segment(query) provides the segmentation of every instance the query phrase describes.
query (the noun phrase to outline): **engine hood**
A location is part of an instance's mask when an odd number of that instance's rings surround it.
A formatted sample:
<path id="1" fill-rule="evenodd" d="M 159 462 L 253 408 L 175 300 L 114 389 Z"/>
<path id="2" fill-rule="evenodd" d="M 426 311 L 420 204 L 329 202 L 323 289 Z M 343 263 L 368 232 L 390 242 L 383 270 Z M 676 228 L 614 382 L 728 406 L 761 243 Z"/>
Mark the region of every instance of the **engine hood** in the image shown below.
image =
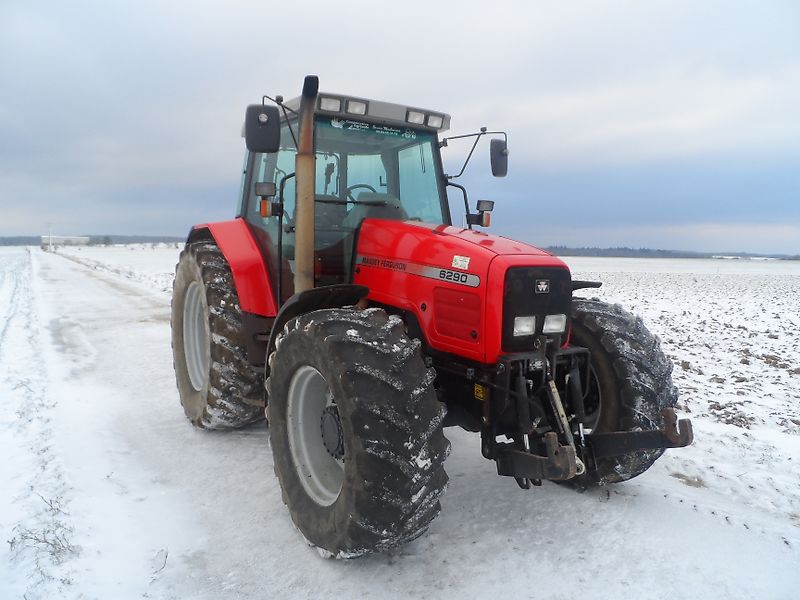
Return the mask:
<path id="1" fill-rule="evenodd" d="M 570 275 L 567 266 L 559 259 L 533 246 L 500 237 L 450 226 L 426 224 L 414 221 L 395 221 L 365 219 L 359 230 L 354 258 L 353 283 L 369 287 L 369 301 L 413 316 L 419 327 L 419 335 L 433 348 L 484 363 L 494 363 L 501 352 L 503 326 L 503 307 L 507 298 L 505 280 L 510 269 L 554 282 L 559 281 L 569 288 Z M 535 280 L 523 282 L 522 287 L 533 293 Z"/>
<path id="2" fill-rule="evenodd" d="M 366 218 L 361 225 L 358 248 L 383 257 L 416 260 L 428 265 L 446 268 L 453 267 L 468 270 L 455 256 L 469 258 L 469 264 L 485 263 L 487 268 L 490 261 L 497 256 L 528 256 L 532 264 L 544 266 L 566 266 L 561 260 L 532 245 L 479 231 L 444 225 L 438 225 L 413 221 L 390 221 Z"/>
<path id="3" fill-rule="evenodd" d="M 354 254 L 353 283 L 369 287 L 369 301 L 413 316 L 420 329 L 416 335 L 423 337 L 432 348 L 484 363 L 494 363 L 501 353 L 503 326 L 503 309 L 506 298 L 506 275 L 512 268 L 523 274 L 569 285 L 570 277 L 568 267 L 559 259 L 533 246 L 500 237 L 450 226 L 434 225 L 412 221 L 396 221 L 364 219 L 359 231 Z M 521 282 L 533 294 L 535 280 Z"/>
<path id="4" fill-rule="evenodd" d="M 507 238 L 490 234 L 477 230 L 473 230 L 444 225 L 414 224 L 430 230 L 441 236 L 450 236 L 485 249 L 497 255 L 516 255 L 525 254 L 530 255 L 551 256 L 550 254 L 532 245 Z"/>

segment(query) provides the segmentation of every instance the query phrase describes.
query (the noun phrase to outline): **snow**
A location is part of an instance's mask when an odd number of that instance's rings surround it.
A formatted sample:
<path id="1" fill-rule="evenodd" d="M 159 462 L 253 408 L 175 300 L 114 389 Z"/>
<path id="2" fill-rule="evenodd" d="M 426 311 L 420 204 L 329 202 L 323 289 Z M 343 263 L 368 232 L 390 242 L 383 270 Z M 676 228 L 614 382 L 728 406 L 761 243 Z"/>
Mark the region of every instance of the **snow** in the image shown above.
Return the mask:
<path id="1" fill-rule="evenodd" d="M 595 259 L 567 258 L 576 278 L 603 280 L 603 287 L 577 293 L 619 303 L 642 316 L 675 364 L 674 379 L 681 393 L 678 412 L 693 419 L 696 441 L 690 448 L 668 451 L 649 472 L 630 482 L 580 494 L 551 483 L 524 493 L 481 457 L 478 435 L 448 428 L 453 450 L 445 465 L 451 480 L 439 516 L 425 535 L 396 552 L 346 561 L 324 560 L 302 542 L 282 504 L 264 425 L 226 434 L 192 429 L 180 408 L 173 377 L 169 325 L 171 280 L 179 248 L 142 246 L 72 248 L 53 255 L 36 249 L 0 248 L 0 470 L 0 528 L 7 541 L 0 555 L 0 598 L 357 598 L 568 597 L 579 593 L 591 598 L 790 598 L 800 583 L 800 328 L 800 263 L 784 261 Z"/>
<path id="2" fill-rule="evenodd" d="M 174 272 L 183 244 L 152 243 L 109 246 L 91 246 L 59 247 L 57 251 L 60 255 L 96 270 L 119 275 L 129 282 L 133 282 L 147 288 L 171 293 Z"/>

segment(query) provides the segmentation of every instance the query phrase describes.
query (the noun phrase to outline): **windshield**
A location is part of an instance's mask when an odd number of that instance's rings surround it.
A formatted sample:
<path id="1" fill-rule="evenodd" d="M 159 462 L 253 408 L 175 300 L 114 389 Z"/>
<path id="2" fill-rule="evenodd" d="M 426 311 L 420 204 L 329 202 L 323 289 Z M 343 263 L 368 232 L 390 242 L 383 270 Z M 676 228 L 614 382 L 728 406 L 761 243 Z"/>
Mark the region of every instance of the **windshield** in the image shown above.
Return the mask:
<path id="1" fill-rule="evenodd" d="M 440 224 L 446 222 L 446 213 L 435 158 L 436 137 L 433 133 L 332 117 L 317 117 L 316 122 L 315 146 L 317 155 L 317 195 L 349 203 L 351 212 L 358 204 L 367 205 L 397 207 L 396 214 L 387 214 L 382 218 L 414 219 Z"/>

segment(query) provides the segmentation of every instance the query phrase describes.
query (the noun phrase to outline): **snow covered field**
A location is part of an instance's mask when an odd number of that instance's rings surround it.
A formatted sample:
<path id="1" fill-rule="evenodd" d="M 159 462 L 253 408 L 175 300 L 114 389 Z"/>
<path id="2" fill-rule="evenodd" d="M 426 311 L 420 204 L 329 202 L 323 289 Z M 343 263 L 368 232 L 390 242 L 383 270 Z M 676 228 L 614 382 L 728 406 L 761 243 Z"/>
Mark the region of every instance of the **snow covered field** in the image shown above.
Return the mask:
<path id="1" fill-rule="evenodd" d="M 579 494 L 552 484 L 525 493 L 495 473 L 494 465 L 481 457 L 477 435 L 447 429 L 454 450 L 446 464 L 451 481 L 440 515 L 426 535 L 396 553 L 343 562 L 323 560 L 305 545 L 292 527 L 274 477 L 267 434 L 262 425 L 227 435 L 194 430 L 183 417 L 173 379 L 169 324 L 171 279 L 179 248 L 146 246 L 73 248 L 56 255 L 25 248 L 0 248 L 0 479 L 0 529 L 6 541 L 0 557 L 0 598 L 514 598 L 793 598 L 800 583 L 800 266 L 795 262 L 706 260 L 567 259 L 576 278 L 603 280 L 603 288 L 579 293 L 615 301 L 643 317 L 675 362 L 674 379 L 681 392 L 679 411 L 694 420 L 695 444 L 688 449 L 668 451 L 648 473 L 626 484 Z"/>

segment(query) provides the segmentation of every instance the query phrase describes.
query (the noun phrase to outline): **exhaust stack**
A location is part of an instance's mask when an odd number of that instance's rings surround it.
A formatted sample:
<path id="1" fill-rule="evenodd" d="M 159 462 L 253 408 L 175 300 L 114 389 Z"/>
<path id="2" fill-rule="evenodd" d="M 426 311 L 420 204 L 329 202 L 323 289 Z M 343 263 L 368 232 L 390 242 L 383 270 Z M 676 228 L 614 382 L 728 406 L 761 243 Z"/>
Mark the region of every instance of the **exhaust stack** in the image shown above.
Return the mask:
<path id="1" fill-rule="evenodd" d="M 296 176 L 295 249 L 294 293 L 308 290 L 314 288 L 315 258 L 315 237 L 314 233 L 315 221 L 315 159 L 313 134 L 314 130 L 314 113 L 319 86 L 318 76 L 308 75 L 304 80 L 299 113 L 299 135 L 295 169 Z"/>

